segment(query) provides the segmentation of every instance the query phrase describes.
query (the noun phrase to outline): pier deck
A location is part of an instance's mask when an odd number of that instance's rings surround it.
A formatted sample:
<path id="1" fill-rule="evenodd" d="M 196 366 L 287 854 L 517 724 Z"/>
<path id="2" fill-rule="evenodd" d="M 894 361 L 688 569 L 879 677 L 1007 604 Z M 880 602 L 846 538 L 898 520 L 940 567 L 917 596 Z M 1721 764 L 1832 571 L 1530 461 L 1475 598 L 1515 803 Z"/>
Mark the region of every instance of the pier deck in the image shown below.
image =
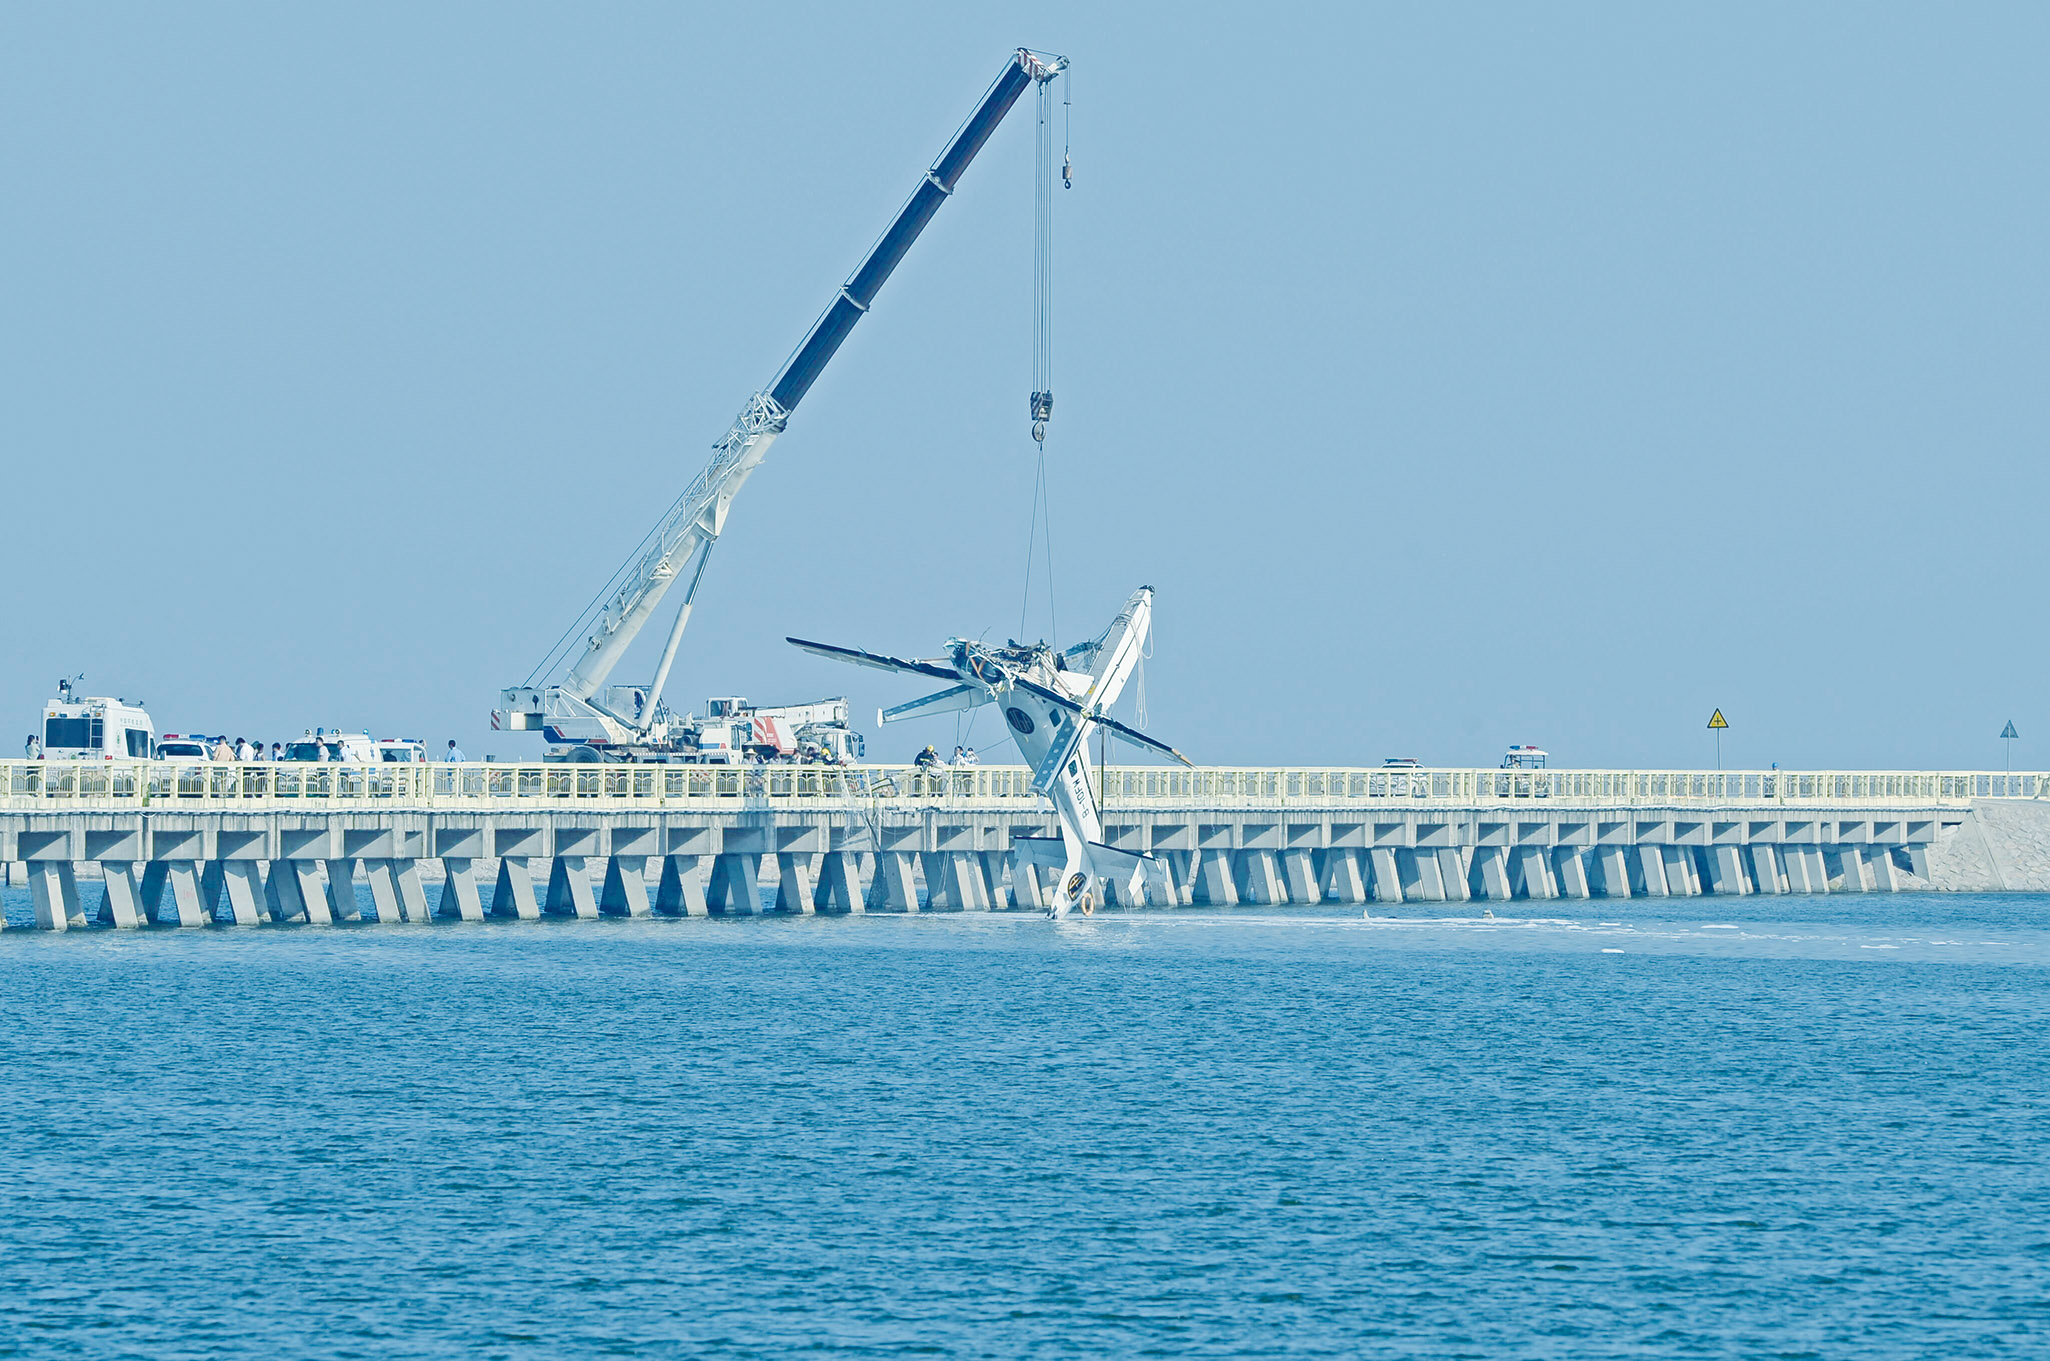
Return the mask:
<path id="1" fill-rule="evenodd" d="M 30 884 L 39 927 L 236 923 L 672 915 L 788 913 L 1038 908 L 1047 883 L 1012 856 L 1012 837 L 1058 834 L 1024 767 L 986 766 L 922 773 L 907 767 L 59 762 L 0 762 L 0 861 Z M 1154 853 L 1168 868 L 1153 905 L 1409 902 L 1892 890 L 1938 883 L 1929 858 L 1966 835 L 1980 887 L 2003 888 L 2015 876 L 1977 821 L 1987 800 L 2050 806 L 2050 776 L 2038 773 L 1207 768 L 1144 767 L 1102 771 L 1106 840 L 1121 848 Z M 79 884 L 97 876 L 105 886 L 90 910 Z"/>

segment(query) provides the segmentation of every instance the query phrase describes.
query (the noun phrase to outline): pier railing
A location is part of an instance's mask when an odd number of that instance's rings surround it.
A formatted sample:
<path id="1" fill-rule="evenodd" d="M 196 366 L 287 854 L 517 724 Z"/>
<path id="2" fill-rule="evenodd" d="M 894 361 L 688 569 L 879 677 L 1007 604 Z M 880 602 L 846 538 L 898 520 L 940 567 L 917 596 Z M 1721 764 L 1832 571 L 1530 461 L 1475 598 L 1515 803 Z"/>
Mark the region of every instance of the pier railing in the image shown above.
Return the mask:
<path id="1" fill-rule="evenodd" d="M 1026 767 L 990 765 L 924 771 L 910 766 L 305 763 L 298 762 L 0 761 L 0 811 L 28 812 L 97 807 L 258 812 L 314 806 L 478 810 L 545 804 L 698 807 L 754 802 L 773 807 L 831 802 L 914 806 L 1037 802 Z M 2050 773 L 1895 771 L 1650 771 L 1344 768 L 1185 768 L 1147 765 L 1100 770 L 1102 800 L 1109 807 L 1161 808 L 1507 806 L 1537 802 L 1590 807 L 1749 805 L 1962 805 L 1976 798 L 2050 798 Z"/>

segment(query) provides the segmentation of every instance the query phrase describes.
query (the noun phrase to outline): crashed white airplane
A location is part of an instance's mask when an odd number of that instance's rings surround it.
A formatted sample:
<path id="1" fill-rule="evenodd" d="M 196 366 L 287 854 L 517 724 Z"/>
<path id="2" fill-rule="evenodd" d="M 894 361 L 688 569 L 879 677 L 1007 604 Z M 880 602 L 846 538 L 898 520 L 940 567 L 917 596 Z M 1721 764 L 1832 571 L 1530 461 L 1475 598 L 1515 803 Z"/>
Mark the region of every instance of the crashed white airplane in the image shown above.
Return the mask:
<path id="1" fill-rule="evenodd" d="M 1044 644 L 991 647 L 963 638 L 950 639 L 944 659 L 909 660 L 794 638 L 786 641 L 814 655 L 888 671 L 958 682 L 936 693 L 880 713 L 880 723 L 969 709 L 989 702 L 999 706 L 1026 761 L 1034 768 L 1033 788 L 1053 801 L 1062 837 L 1012 839 L 1021 863 L 1062 869 L 1048 912 L 1055 919 L 1078 907 L 1085 915 L 1095 911 L 1105 880 L 1118 885 L 1121 902 L 1135 902 L 1149 880 L 1164 891 L 1167 879 L 1154 857 L 1104 845 L 1086 740 L 1099 727 L 1120 739 L 1190 764 L 1177 750 L 1105 715 L 1139 661 L 1150 626 L 1152 587 L 1141 587 L 1098 639 L 1057 652 Z"/>

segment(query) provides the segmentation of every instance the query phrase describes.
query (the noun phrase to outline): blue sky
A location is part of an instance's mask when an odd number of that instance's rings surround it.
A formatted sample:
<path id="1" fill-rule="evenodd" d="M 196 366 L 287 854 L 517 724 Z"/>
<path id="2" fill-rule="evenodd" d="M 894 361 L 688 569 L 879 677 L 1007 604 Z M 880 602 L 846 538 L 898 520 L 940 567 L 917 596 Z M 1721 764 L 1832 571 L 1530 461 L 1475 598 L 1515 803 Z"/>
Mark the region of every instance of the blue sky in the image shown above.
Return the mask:
<path id="1" fill-rule="evenodd" d="M 2039 73 L 2050 17 L 2041 7 L 1218 7 L 1174 5 L 892 8 L 607 6 L 27 7 L 0 10 L 0 432 L 9 508 L 0 536 L 0 703 L 25 734 L 60 673 L 148 702 L 160 726 L 283 738 L 317 723 L 420 736 L 513 760 L 539 743 L 484 730 L 498 688 L 521 681 L 789 352 L 1017 44 L 1071 55 L 1076 189 L 1057 198 L 1056 419 L 1048 441 L 1062 637 L 1095 629 L 1142 580 L 1159 590 L 1149 727 L 1205 763 L 1494 763 L 1507 743 L 1538 742 L 1572 765 L 1705 765 L 1718 704 L 1729 764 L 1998 766 L 2010 716 L 2023 762 L 2050 752 L 2049 644 L 2036 624 L 2050 326 L 2050 114 Z M 711 568 L 670 694 L 790 701 L 847 692 L 865 712 L 913 691 L 788 650 L 790 632 L 903 652 L 1017 627 L 1030 495 L 1031 128 L 1022 108 L 992 141 L 747 487 Z M 871 748 L 885 758 L 957 738 L 952 718 L 889 730 Z"/>

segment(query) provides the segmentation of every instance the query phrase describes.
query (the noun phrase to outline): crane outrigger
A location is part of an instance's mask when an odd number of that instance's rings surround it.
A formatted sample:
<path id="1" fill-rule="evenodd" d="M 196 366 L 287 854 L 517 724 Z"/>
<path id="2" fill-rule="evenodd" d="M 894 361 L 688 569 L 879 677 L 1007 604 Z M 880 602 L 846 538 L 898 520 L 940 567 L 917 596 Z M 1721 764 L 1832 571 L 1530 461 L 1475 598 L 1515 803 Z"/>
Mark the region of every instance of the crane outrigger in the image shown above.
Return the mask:
<path id="1" fill-rule="evenodd" d="M 767 387 L 750 397 L 702 472 L 677 499 L 591 607 L 563 635 L 570 639 L 592 619 L 583 652 L 559 683 L 537 686 L 532 683 L 561 657 L 561 643 L 521 686 L 502 691 L 502 718 L 514 730 L 537 730 L 574 760 L 672 760 L 685 749 L 684 736 L 661 698 L 712 550 L 724 530 L 733 500 L 840 346 L 994 131 L 1026 89 L 1049 82 L 1066 68 L 1067 59 L 1019 48 L 976 108 L 925 174 L 909 200 Z M 689 578 L 651 684 L 609 685 L 612 672 L 680 577 Z"/>

